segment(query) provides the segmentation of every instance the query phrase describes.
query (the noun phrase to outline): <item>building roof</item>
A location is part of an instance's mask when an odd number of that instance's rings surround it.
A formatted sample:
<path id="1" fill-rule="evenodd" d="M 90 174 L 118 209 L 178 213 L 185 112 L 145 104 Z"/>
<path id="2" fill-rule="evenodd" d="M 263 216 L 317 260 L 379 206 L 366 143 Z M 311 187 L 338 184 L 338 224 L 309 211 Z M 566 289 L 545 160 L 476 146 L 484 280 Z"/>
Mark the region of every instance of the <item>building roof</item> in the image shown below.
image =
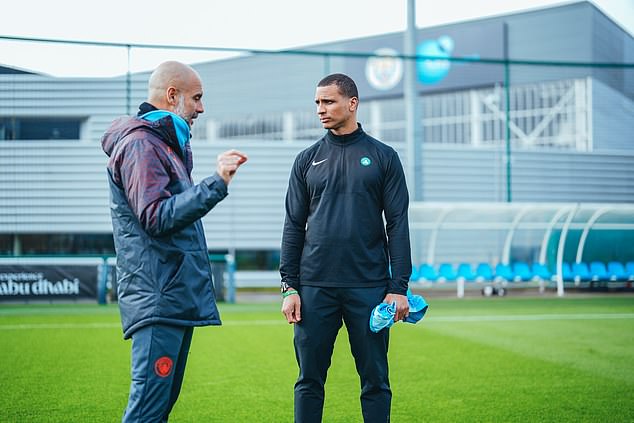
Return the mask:
<path id="1" fill-rule="evenodd" d="M 0 65 L 0 74 L 36 74 L 38 73 L 32 71 L 26 70 L 12 66 Z"/>

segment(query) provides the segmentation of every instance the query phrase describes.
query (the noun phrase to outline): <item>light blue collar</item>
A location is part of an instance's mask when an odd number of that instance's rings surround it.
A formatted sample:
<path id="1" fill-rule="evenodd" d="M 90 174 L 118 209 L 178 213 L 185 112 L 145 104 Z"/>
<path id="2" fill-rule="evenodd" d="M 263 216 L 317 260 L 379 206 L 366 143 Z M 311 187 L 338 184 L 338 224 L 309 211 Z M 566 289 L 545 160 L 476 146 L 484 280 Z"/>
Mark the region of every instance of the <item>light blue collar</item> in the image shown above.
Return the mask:
<path id="1" fill-rule="evenodd" d="M 144 114 L 139 118 L 152 122 L 154 122 L 166 116 L 171 116 L 174 126 L 178 141 L 182 151 L 185 152 L 185 146 L 189 141 L 191 136 L 190 132 L 190 128 L 187 122 L 183 118 L 176 114 L 165 110 L 155 110 Z"/>

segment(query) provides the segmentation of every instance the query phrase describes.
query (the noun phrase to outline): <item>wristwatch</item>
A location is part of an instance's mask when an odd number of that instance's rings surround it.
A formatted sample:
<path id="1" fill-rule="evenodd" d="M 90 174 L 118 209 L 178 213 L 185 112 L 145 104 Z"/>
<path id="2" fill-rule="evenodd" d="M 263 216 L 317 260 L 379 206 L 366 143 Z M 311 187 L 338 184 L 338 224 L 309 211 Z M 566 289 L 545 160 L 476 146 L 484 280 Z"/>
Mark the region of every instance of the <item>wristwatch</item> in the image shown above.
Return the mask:
<path id="1" fill-rule="evenodd" d="M 287 292 L 289 290 L 295 290 L 295 288 L 294 288 L 287 283 L 283 281 L 281 283 L 281 293 L 283 294 Z"/>

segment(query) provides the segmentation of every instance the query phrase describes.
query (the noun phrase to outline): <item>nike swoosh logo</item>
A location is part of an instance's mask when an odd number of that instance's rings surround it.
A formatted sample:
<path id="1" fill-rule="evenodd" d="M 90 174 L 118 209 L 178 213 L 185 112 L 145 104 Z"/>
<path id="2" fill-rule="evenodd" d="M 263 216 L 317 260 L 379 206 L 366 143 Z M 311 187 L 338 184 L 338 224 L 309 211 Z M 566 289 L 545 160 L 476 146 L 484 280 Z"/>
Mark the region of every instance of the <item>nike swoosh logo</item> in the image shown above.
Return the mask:
<path id="1" fill-rule="evenodd" d="M 329 159 L 324 159 L 320 161 L 314 161 L 313 159 L 312 166 L 316 166 L 328 160 Z"/>

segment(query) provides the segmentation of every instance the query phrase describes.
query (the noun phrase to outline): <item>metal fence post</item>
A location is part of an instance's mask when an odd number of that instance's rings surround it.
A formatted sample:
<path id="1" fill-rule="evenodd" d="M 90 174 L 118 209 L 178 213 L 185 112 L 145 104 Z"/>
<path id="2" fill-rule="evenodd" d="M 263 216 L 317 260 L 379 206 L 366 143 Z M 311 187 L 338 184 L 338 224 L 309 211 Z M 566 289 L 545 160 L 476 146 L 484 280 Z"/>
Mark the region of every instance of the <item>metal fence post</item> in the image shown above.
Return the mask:
<path id="1" fill-rule="evenodd" d="M 108 257 L 104 256 L 100 265 L 100 269 L 97 290 L 97 298 L 98 304 L 103 305 L 107 304 L 106 293 L 107 295 L 107 289 L 108 267 Z"/>
<path id="2" fill-rule="evenodd" d="M 225 257 L 227 265 L 227 303 L 236 303 L 235 297 L 235 293 L 236 289 L 235 284 L 235 272 L 236 268 L 235 257 L 231 254 L 226 254 Z"/>

